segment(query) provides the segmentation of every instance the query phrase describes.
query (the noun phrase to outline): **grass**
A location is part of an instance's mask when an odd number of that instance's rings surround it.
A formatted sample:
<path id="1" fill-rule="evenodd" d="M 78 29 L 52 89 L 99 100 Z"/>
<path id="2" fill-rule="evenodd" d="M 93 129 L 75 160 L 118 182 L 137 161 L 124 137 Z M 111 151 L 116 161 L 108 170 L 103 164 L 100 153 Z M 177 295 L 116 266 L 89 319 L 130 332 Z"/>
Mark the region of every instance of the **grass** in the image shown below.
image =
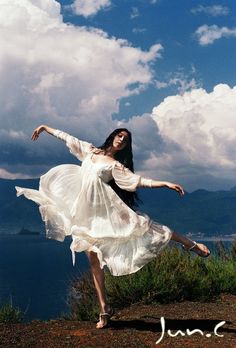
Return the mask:
<path id="1" fill-rule="evenodd" d="M 215 299 L 222 293 L 228 293 L 236 295 L 236 240 L 231 251 L 227 251 L 222 243 L 216 246 L 217 251 L 216 255 L 212 255 L 207 259 L 203 259 L 199 257 L 195 256 L 191 253 L 185 252 L 176 247 L 168 247 L 155 259 L 144 267 L 138 272 L 130 275 L 118 277 L 111 276 L 109 272 L 105 272 L 105 282 L 109 301 L 115 308 L 122 308 L 138 302 L 147 304 L 156 303 L 168 303 L 188 300 L 193 301 L 207 301 Z M 90 274 L 86 273 L 79 281 L 75 280 L 72 284 L 69 298 L 70 314 L 71 319 L 82 320 L 93 320 L 97 318 L 98 312 L 97 300 L 92 280 Z"/>
<path id="2" fill-rule="evenodd" d="M 64 316 L 65 319 L 72 320 L 77 320 L 81 321 L 86 320 L 93 320 L 98 317 L 99 309 L 92 278 L 90 272 L 86 272 L 80 277 L 78 282 L 76 279 L 72 281 L 68 298 L 67 303 L 70 309 L 70 313 Z"/>
<path id="3" fill-rule="evenodd" d="M 24 316 L 24 314 L 21 310 L 20 308 L 16 307 L 13 306 L 12 301 L 11 299 L 10 301 L 4 304 L 0 307 L 0 323 L 18 323 L 22 321 Z"/>

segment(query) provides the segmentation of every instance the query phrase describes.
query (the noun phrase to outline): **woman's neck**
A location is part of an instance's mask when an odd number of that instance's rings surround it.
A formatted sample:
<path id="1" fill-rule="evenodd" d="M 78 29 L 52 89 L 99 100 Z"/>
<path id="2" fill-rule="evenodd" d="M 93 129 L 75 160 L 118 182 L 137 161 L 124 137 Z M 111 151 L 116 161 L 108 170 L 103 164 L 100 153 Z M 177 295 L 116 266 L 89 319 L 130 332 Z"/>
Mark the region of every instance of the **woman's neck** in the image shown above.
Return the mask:
<path id="1" fill-rule="evenodd" d="M 109 148 L 104 150 L 104 155 L 110 157 L 114 159 L 114 155 L 115 155 L 117 151 L 116 150 L 112 148 Z"/>

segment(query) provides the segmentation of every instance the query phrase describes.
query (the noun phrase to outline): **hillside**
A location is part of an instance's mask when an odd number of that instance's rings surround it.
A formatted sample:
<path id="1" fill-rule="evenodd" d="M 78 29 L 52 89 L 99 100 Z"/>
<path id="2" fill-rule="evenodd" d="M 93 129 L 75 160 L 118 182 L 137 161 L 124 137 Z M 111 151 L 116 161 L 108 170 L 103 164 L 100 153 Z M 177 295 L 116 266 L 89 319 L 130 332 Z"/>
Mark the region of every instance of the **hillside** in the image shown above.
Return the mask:
<path id="1" fill-rule="evenodd" d="M 185 193 L 185 197 L 180 197 L 175 192 L 166 189 L 150 190 L 145 189 L 140 192 L 140 196 L 145 204 L 139 209 L 147 212 L 153 219 L 157 219 L 158 221 L 171 227 L 177 231 L 181 231 L 184 233 L 200 233 L 209 236 L 226 235 L 236 233 L 236 217 L 235 213 L 236 205 L 236 191 L 232 189 L 228 191 L 218 191 L 212 192 L 204 190 L 198 190 L 191 193 Z"/>
<path id="2" fill-rule="evenodd" d="M 23 197 L 16 197 L 15 186 L 19 186 L 31 188 L 37 188 L 39 180 L 37 179 L 8 180 L 4 179 L 0 179 L 0 231 L 6 231 L 10 233 L 17 233 L 23 227 L 36 230 L 43 230 L 43 224 L 42 224 L 38 208 L 36 204 L 28 200 Z"/>
<path id="3" fill-rule="evenodd" d="M 221 298 L 214 302 L 205 303 L 195 302 L 184 302 L 160 305 L 156 304 L 148 305 L 144 305 L 140 303 L 116 312 L 112 320 L 109 328 L 102 330 L 96 330 L 94 322 L 67 321 L 61 319 L 44 322 L 35 320 L 30 323 L 8 324 L 1 323 L 0 327 L 0 346 L 6 348 L 18 347 L 23 348 L 35 347 L 40 348 L 64 348 L 68 347 L 75 348 L 79 347 L 130 348 L 137 348 L 142 347 L 149 348 L 156 347 L 195 348 L 199 347 L 214 348 L 235 348 L 236 316 L 235 308 L 236 304 L 236 296 L 230 295 L 222 295 Z M 160 323 L 163 316 L 165 325 L 164 331 Z M 181 330 L 182 334 L 177 335 L 177 330 Z M 217 328 L 216 334 L 213 330 Z M 186 329 L 190 330 L 189 335 Z M 170 329 L 170 335 L 167 333 Z M 155 343 L 160 340 L 159 344 Z"/>

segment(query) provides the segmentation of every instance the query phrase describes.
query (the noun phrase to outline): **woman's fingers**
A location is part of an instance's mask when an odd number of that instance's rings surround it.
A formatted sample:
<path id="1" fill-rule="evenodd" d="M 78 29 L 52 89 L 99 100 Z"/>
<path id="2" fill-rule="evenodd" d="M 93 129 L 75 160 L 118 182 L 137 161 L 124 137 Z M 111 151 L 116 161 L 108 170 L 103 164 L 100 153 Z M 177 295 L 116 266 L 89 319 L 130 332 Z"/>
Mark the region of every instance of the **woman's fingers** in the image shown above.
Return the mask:
<path id="1" fill-rule="evenodd" d="M 39 135 L 38 131 L 36 130 L 38 129 L 34 130 L 34 132 L 32 134 L 31 139 L 34 141 L 38 139 Z"/>
<path id="2" fill-rule="evenodd" d="M 41 126 L 39 127 L 37 127 L 33 132 L 31 138 L 33 141 L 37 140 L 39 138 L 39 134 L 45 129 Z"/>
<path id="3" fill-rule="evenodd" d="M 184 195 L 184 191 L 182 187 L 179 185 L 175 185 L 175 189 L 182 197 Z"/>
<path id="4" fill-rule="evenodd" d="M 176 191 L 182 196 L 184 195 L 184 191 L 182 187 L 180 185 L 176 184 L 170 184 L 169 188 L 170 188 Z"/>

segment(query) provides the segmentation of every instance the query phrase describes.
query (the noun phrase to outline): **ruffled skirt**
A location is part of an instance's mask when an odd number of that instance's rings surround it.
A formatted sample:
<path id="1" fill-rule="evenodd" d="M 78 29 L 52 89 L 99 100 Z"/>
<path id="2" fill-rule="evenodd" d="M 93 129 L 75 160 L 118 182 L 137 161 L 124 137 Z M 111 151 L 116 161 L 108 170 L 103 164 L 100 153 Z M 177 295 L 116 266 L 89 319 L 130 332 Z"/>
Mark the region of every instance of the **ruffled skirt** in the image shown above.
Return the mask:
<path id="1" fill-rule="evenodd" d="M 112 275 L 117 276 L 134 273 L 155 257 L 167 244 L 171 238 L 172 232 L 169 228 L 156 222 L 151 221 L 148 216 L 135 212 L 128 207 L 111 188 L 108 184 L 92 173 L 87 173 L 78 165 L 65 164 L 53 168 L 40 178 L 39 190 L 16 187 L 17 196 L 23 195 L 38 204 L 42 218 L 45 223 L 47 237 L 60 241 L 63 241 L 66 236 L 72 236 L 71 250 L 74 264 L 75 260 L 75 252 L 90 251 L 96 252 L 102 269 L 106 264 Z"/>

